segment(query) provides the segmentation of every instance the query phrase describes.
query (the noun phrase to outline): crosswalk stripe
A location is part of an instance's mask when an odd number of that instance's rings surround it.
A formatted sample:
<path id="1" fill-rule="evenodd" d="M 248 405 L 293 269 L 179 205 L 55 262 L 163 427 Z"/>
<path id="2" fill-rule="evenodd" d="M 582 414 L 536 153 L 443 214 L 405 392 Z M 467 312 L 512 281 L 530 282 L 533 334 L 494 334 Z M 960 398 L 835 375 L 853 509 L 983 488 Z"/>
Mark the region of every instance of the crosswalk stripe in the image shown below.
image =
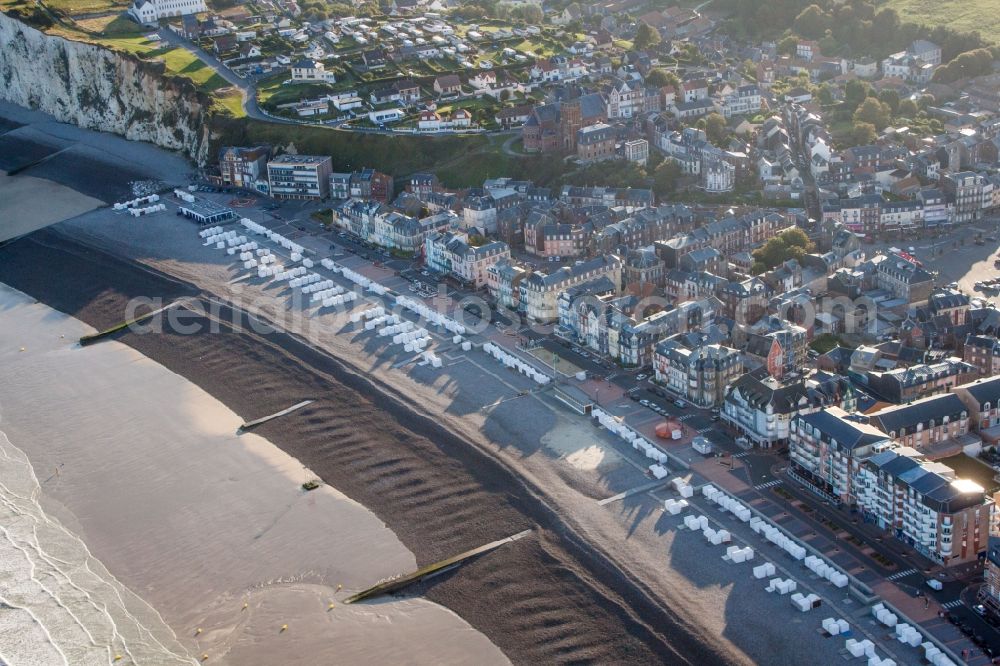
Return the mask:
<path id="1" fill-rule="evenodd" d="M 781 479 L 776 479 L 754 486 L 755 489 L 759 490 L 763 490 L 772 487 L 781 483 Z"/>
<path id="2" fill-rule="evenodd" d="M 942 608 L 949 610 L 957 608 L 962 605 L 962 602 L 959 598 L 958 600 L 954 600 L 946 603 L 942 605 Z"/>
<path id="3" fill-rule="evenodd" d="M 735 458 L 742 458 L 747 456 L 751 453 L 749 451 L 745 451 L 733 455 L 732 457 Z"/>
<path id="4" fill-rule="evenodd" d="M 899 580 L 914 574 L 918 573 L 917 569 L 910 569 L 896 573 L 887 577 L 887 580 L 894 581 Z"/>

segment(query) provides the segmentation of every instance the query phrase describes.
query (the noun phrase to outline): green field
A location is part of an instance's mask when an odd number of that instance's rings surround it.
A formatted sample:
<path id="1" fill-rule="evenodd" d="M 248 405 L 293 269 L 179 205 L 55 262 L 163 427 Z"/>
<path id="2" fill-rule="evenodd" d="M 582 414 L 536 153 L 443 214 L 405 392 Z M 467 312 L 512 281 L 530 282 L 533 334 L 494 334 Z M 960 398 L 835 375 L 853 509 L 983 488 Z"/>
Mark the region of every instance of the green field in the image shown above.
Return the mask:
<path id="1" fill-rule="evenodd" d="M 147 60 L 163 60 L 168 74 L 189 78 L 201 89 L 206 92 L 211 92 L 229 85 L 217 72 L 186 49 L 168 45 L 164 46 L 159 42 L 147 40 L 144 36 L 122 37 L 99 38 L 90 40 L 119 50 L 129 52 Z"/>
<path id="2" fill-rule="evenodd" d="M 994 0 L 888 0 L 884 6 L 894 8 L 903 20 L 927 25 L 931 27 L 942 25 L 962 32 L 977 31 L 985 41 L 1000 44 L 1000 5 Z"/>

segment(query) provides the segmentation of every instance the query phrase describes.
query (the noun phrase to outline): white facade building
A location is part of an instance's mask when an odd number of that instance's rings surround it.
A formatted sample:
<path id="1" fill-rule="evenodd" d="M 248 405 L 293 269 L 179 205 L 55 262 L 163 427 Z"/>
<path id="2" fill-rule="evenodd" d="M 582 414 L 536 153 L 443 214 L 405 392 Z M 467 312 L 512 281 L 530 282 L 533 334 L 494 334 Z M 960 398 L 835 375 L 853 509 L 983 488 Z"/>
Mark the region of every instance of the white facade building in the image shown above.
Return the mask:
<path id="1" fill-rule="evenodd" d="M 139 23 L 146 24 L 156 23 L 159 19 L 203 12 L 207 11 L 205 0 L 135 0 L 128 11 Z"/>

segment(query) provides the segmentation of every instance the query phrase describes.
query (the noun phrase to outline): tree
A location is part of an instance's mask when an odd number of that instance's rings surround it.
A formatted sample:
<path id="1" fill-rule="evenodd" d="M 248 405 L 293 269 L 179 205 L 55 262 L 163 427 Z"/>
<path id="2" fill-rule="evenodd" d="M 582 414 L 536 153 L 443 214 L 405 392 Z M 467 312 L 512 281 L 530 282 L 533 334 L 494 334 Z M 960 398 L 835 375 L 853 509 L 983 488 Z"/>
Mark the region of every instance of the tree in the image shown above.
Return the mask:
<path id="1" fill-rule="evenodd" d="M 829 18 L 818 5 L 812 4 L 800 12 L 793 23 L 793 30 L 802 36 L 808 39 L 818 39 L 823 36 L 829 24 Z"/>
<path id="2" fill-rule="evenodd" d="M 963 53 L 950 62 L 938 68 L 934 73 L 933 81 L 943 83 L 950 83 L 964 78 L 980 76 L 990 73 L 992 69 L 993 55 L 989 49 L 981 48 Z"/>
<path id="3" fill-rule="evenodd" d="M 881 130 L 888 126 L 891 120 L 891 112 L 888 106 L 872 96 L 864 100 L 854 113 L 853 117 L 854 123 L 871 123 L 877 130 Z"/>
<path id="4" fill-rule="evenodd" d="M 855 145 L 866 145 L 874 143 L 877 137 L 877 133 L 876 128 L 873 124 L 865 122 L 854 122 L 851 134 L 852 140 Z"/>
<path id="5" fill-rule="evenodd" d="M 653 68 L 646 74 L 645 83 L 649 86 L 660 88 L 667 86 L 677 86 L 679 83 L 678 77 L 674 74 L 662 68 Z"/>
<path id="6" fill-rule="evenodd" d="M 871 88 L 870 84 L 860 79 L 853 79 L 848 81 L 845 87 L 845 103 L 851 110 L 855 109 L 867 98 Z"/>
<path id="7" fill-rule="evenodd" d="M 791 259 L 799 259 L 813 250 L 814 246 L 804 231 L 798 228 L 792 228 L 771 239 L 761 248 L 753 252 L 754 263 L 753 272 L 760 273 L 774 268 Z"/>
<path id="8" fill-rule="evenodd" d="M 898 92 L 895 90 L 887 88 L 881 91 L 878 96 L 879 100 L 888 107 L 892 114 L 896 114 L 898 110 L 900 102 L 900 98 Z"/>
<path id="9" fill-rule="evenodd" d="M 705 130 L 708 140 L 716 145 L 720 145 L 724 143 L 728 135 L 728 129 L 725 117 L 715 111 L 705 117 Z"/>
<path id="10" fill-rule="evenodd" d="M 541 8 L 537 5 L 532 4 L 528 4 L 521 8 L 523 20 L 530 25 L 540 25 L 544 19 L 544 15 Z"/>
<path id="11" fill-rule="evenodd" d="M 831 88 L 827 83 L 823 83 L 817 88 L 816 96 L 821 105 L 826 106 L 833 104 L 833 97 Z"/>
<path id="12" fill-rule="evenodd" d="M 787 36 L 777 43 L 777 50 L 780 55 L 793 55 L 797 52 L 798 39 L 793 36 Z"/>
<path id="13" fill-rule="evenodd" d="M 635 49 L 644 50 L 661 42 L 661 36 L 657 30 L 644 21 L 640 21 L 634 42 Z"/>
<path id="14" fill-rule="evenodd" d="M 919 110 L 917 105 L 912 99 L 905 99 L 899 102 L 897 110 L 898 116 L 912 119 L 916 116 Z"/>
<path id="15" fill-rule="evenodd" d="M 676 189 L 676 185 L 682 174 L 680 167 L 677 163 L 672 160 L 664 160 L 653 170 L 653 184 L 652 188 L 657 196 L 663 196 L 671 193 Z"/>

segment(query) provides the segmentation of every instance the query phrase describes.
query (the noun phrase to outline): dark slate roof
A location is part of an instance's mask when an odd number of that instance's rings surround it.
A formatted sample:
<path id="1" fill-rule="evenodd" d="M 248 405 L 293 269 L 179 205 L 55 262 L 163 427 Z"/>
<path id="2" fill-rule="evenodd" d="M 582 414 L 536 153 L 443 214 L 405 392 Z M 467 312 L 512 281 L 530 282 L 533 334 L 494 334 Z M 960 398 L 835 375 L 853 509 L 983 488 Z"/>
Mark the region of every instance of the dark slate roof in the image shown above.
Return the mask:
<path id="1" fill-rule="evenodd" d="M 905 405 L 890 407 L 871 415 L 871 422 L 885 432 L 889 433 L 894 432 L 899 433 L 905 428 L 908 432 L 912 432 L 918 423 L 926 423 L 932 419 L 937 423 L 941 423 L 944 417 L 959 418 L 962 412 L 967 411 L 963 403 L 956 395 L 950 393 L 927 398 Z"/>
<path id="2" fill-rule="evenodd" d="M 981 405 L 988 402 L 996 406 L 1000 400 L 1000 377 L 993 377 L 980 379 L 960 387 L 964 389 Z"/>
<path id="3" fill-rule="evenodd" d="M 888 439 L 886 434 L 867 424 L 858 422 L 851 422 L 850 417 L 844 418 L 827 410 L 823 410 L 805 415 L 800 415 L 798 419 L 807 423 L 837 442 L 840 447 L 852 450 Z"/>

